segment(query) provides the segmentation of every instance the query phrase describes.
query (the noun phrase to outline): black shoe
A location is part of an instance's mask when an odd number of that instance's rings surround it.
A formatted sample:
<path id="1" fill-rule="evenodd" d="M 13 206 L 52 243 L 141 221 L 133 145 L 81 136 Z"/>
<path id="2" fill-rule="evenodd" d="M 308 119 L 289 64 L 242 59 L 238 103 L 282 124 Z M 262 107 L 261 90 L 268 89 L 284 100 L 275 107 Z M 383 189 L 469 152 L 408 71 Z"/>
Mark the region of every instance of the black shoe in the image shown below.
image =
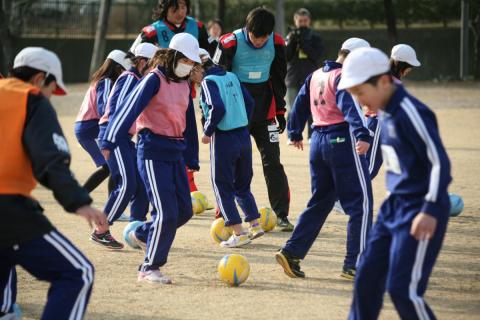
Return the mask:
<path id="1" fill-rule="evenodd" d="M 275 256 L 278 263 L 283 267 L 285 274 L 286 274 L 290 277 L 295 278 L 305 278 L 305 274 L 304 272 L 300 270 L 300 259 L 294 257 L 282 249 L 277 252 Z"/>
<path id="2" fill-rule="evenodd" d="M 108 231 L 102 234 L 96 234 L 94 230 L 90 237 L 90 240 L 96 243 L 109 249 L 115 250 L 119 250 L 123 249 L 124 245 L 113 238 L 113 237 L 110 232 L 111 231 Z"/>
<path id="3" fill-rule="evenodd" d="M 295 226 L 291 223 L 290 222 L 287 217 L 278 217 L 277 220 L 277 226 L 281 231 L 285 232 L 289 232 L 293 231 L 294 227 Z"/>
<path id="4" fill-rule="evenodd" d="M 340 275 L 342 277 L 349 280 L 353 280 L 355 279 L 356 269 L 354 268 L 346 267 L 344 266 Z"/>

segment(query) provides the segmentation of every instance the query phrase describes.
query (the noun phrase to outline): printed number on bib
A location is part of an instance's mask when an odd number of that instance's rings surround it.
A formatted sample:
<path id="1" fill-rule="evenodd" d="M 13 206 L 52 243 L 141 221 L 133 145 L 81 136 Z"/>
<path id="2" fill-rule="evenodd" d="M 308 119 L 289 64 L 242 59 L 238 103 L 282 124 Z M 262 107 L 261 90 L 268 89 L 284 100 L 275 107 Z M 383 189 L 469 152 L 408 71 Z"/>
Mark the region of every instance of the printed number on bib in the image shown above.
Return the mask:
<path id="1" fill-rule="evenodd" d="M 279 141 L 279 130 L 277 125 L 275 124 L 268 126 L 268 130 L 269 138 L 270 142 L 274 143 L 278 143 Z"/>
<path id="2" fill-rule="evenodd" d="M 399 159 L 393 147 L 388 145 L 383 145 L 381 146 L 383 159 L 386 170 L 399 175 L 401 174 L 401 169 Z"/>

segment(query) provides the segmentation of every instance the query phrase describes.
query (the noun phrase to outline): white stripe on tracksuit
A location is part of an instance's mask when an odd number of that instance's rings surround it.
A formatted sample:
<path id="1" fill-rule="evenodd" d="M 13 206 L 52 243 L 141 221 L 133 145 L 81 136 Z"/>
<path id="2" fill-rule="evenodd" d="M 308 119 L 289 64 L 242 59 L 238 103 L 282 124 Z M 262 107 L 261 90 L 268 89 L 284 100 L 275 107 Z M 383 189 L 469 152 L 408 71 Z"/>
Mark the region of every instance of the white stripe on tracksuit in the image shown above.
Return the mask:
<path id="1" fill-rule="evenodd" d="M 4 290 L 3 295 L 3 301 L 2 306 L 0 309 L 0 311 L 4 313 L 8 313 L 13 301 L 12 300 L 12 290 L 11 290 L 14 268 L 13 266 L 10 272 L 9 277 Z"/>
<path id="2" fill-rule="evenodd" d="M 141 82 L 137 85 L 127 97 L 124 104 L 122 103 L 120 112 L 119 112 L 117 117 L 113 120 L 110 132 L 109 132 L 106 140 L 115 144 L 116 140 L 116 136 L 120 127 L 127 117 L 131 109 L 138 97 L 145 84 L 147 81 L 148 77 L 153 76 L 157 76 L 152 73 L 143 78 Z M 117 108 L 120 107 L 117 103 Z"/>
<path id="3" fill-rule="evenodd" d="M 370 153 L 369 173 L 371 174 L 373 171 L 375 164 L 376 155 L 378 151 L 378 147 L 380 143 L 380 136 L 381 128 L 380 124 L 377 119 L 377 124 L 376 129 L 374 133 L 374 136 L 371 148 L 372 148 L 371 155 Z"/>
<path id="4" fill-rule="evenodd" d="M 418 134 L 424 142 L 426 146 L 427 155 L 432 165 L 430 176 L 430 182 L 428 192 L 425 197 L 425 200 L 432 202 L 436 202 L 440 185 L 440 179 L 441 167 L 439 155 L 434 143 L 429 134 L 427 129 L 416 108 L 412 103 L 408 97 L 405 97 L 400 104 L 401 107 L 405 112 L 412 123 L 414 127 Z"/>
<path id="5" fill-rule="evenodd" d="M 418 317 L 421 320 L 426 320 L 430 319 L 427 311 L 425 307 L 425 303 L 422 297 L 417 295 L 418 283 L 422 276 L 422 270 L 425 257 L 428 245 L 428 240 L 421 240 L 418 244 L 414 265 L 412 270 L 410 283 L 409 286 L 409 297 L 413 304 Z"/>
<path id="6" fill-rule="evenodd" d="M 215 138 L 215 133 L 213 133 L 211 141 L 210 151 L 211 153 L 211 178 L 215 196 L 218 205 L 225 222 L 228 222 L 229 220 L 225 212 L 221 197 L 217 186 L 215 182 L 215 176 L 216 178 L 215 169 Z"/>
<path id="7" fill-rule="evenodd" d="M 77 249 L 63 239 L 56 231 L 53 231 L 44 235 L 44 239 L 48 242 L 55 248 L 71 263 L 73 267 L 82 271 L 82 278 L 84 285 L 80 291 L 69 317 L 69 320 L 73 320 L 82 319 L 86 309 L 88 292 L 93 284 L 93 271 L 90 264 L 80 253 Z"/>
<path id="8" fill-rule="evenodd" d="M 127 188 L 128 181 L 125 168 L 123 161 L 122 155 L 120 151 L 120 147 L 116 147 L 114 150 L 115 159 L 117 163 L 122 181 L 122 185 L 120 189 L 120 191 L 107 217 L 109 223 L 110 223 L 114 222 L 112 221 L 115 216 L 116 215 L 120 205 L 124 199 Z"/>
<path id="9" fill-rule="evenodd" d="M 205 100 L 206 104 L 212 106 L 211 96 L 205 79 L 201 84 L 203 91 L 203 92 L 205 96 Z M 210 109 L 208 117 L 206 117 L 206 122 L 205 120 L 204 128 L 206 128 L 210 125 L 211 117 L 211 111 Z M 202 111 L 203 113 L 203 110 Z"/>
<path id="10" fill-rule="evenodd" d="M 358 265 L 359 260 L 366 246 L 368 225 L 369 211 L 369 201 L 367 183 L 365 179 L 365 175 L 363 171 L 363 167 L 362 167 L 360 158 L 356 151 L 355 144 L 356 139 L 355 139 L 354 135 L 350 132 L 353 156 L 355 161 L 356 169 L 357 173 L 360 183 L 362 191 L 363 197 L 362 210 L 363 212 L 362 217 L 362 221 L 360 237 L 360 247 L 357 259 L 356 265 Z"/>
<path id="11" fill-rule="evenodd" d="M 153 196 L 154 204 L 157 210 L 157 215 L 153 223 L 154 228 L 146 254 L 148 261 L 147 265 L 152 265 L 153 263 L 155 253 L 156 253 L 161 234 L 163 221 L 163 210 L 160 196 L 158 192 L 157 184 L 152 160 L 145 160 L 145 165 L 148 181 L 150 185 L 151 191 Z"/>

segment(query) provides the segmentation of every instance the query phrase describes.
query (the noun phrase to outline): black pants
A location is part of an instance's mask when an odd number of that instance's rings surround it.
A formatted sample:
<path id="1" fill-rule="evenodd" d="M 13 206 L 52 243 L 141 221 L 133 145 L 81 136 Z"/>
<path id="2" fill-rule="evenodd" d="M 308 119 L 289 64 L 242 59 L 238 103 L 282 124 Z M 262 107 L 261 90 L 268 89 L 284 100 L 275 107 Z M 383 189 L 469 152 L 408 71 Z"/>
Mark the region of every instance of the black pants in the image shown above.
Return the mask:
<path id="1" fill-rule="evenodd" d="M 253 137 L 261 155 L 263 170 L 268 192 L 269 199 L 271 207 L 277 215 L 279 217 L 288 217 L 290 198 L 288 182 L 283 166 L 280 161 L 280 152 L 279 141 L 271 142 L 268 130 L 268 123 L 256 124 L 250 127 L 250 133 Z"/>

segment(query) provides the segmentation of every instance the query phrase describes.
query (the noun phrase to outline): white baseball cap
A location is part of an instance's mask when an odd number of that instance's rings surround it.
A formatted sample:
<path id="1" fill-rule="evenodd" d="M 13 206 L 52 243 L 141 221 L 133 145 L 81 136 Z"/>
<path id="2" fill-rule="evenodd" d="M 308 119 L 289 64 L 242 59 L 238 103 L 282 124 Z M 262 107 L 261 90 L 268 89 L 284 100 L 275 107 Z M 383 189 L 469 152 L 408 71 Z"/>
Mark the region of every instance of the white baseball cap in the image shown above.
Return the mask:
<path id="1" fill-rule="evenodd" d="M 39 47 L 26 47 L 19 52 L 15 58 L 13 68 L 24 67 L 22 66 L 29 67 L 48 73 L 46 74 L 52 74 L 55 78 L 57 86 L 56 90 L 52 93 L 55 95 L 65 95 L 67 92 L 65 84 L 63 82 L 62 72 L 62 68 L 61 63 L 57 55 L 53 52 L 43 48 Z"/>
<path id="2" fill-rule="evenodd" d="M 341 49 L 342 50 L 349 50 L 350 52 L 356 49 L 364 47 L 371 47 L 369 43 L 365 40 L 360 38 L 352 37 L 354 38 L 350 38 L 343 42 Z"/>
<path id="3" fill-rule="evenodd" d="M 208 51 L 202 48 L 199 49 L 199 55 L 201 59 L 202 57 L 205 58 L 211 59 L 211 57 Z"/>
<path id="4" fill-rule="evenodd" d="M 151 59 L 159 49 L 158 47 L 153 44 L 149 43 L 141 43 L 135 47 L 134 52 L 133 52 L 136 57 L 143 57 L 149 59 Z"/>
<path id="5" fill-rule="evenodd" d="M 406 44 L 398 44 L 393 47 L 391 51 L 391 57 L 393 60 L 405 62 L 415 67 L 418 67 L 422 64 L 418 61 L 415 50 L 410 46 Z"/>
<path id="6" fill-rule="evenodd" d="M 201 60 L 199 54 L 199 44 L 197 39 L 193 35 L 186 33 L 179 33 L 172 37 L 169 46 L 169 48 L 173 49 L 182 53 L 186 57 L 194 62 L 201 63 Z"/>
<path id="7" fill-rule="evenodd" d="M 126 59 L 126 53 L 121 50 L 115 49 L 117 50 L 113 50 L 108 54 L 107 59 L 110 59 L 121 65 L 125 70 L 128 70 L 131 66 L 130 62 Z"/>
<path id="8" fill-rule="evenodd" d="M 385 73 L 390 70 L 389 59 L 387 55 L 377 48 L 366 47 L 368 48 L 359 48 L 348 55 L 343 65 L 341 79 L 338 85 L 339 90 L 347 89 L 359 85 L 363 83 L 371 77 Z"/>

